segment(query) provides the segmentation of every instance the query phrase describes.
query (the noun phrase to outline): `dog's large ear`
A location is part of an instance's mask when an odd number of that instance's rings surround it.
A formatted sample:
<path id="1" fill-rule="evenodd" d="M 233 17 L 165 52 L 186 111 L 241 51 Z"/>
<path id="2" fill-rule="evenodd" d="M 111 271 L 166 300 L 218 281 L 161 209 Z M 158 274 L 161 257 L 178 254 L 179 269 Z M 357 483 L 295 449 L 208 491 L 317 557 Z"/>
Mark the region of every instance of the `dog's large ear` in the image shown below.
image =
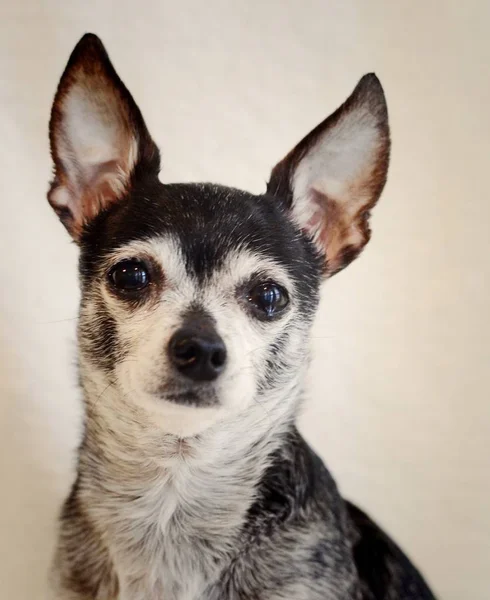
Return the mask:
<path id="1" fill-rule="evenodd" d="M 103 210 L 124 196 L 128 189 L 135 169 L 142 167 L 157 177 L 159 169 L 159 152 L 148 132 L 141 114 L 132 97 L 116 73 L 101 42 L 95 35 L 87 34 L 79 41 L 72 54 L 60 81 L 53 105 L 50 123 L 50 141 L 55 174 L 48 196 L 50 203 L 73 238 L 78 241 L 85 225 Z"/>
<path id="2" fill-rule="evenodd" d="M 343 105 L 310 133 L 273 169 L 267 192 L 281 198 L 287 202 L 293 219 L 314 241 L 325 258 L 325 273 L 329 276 L 341 270 L 359 254 L 370 238 L 369 219 L 370 211 L 377 201 L 386 181 L 389 160 L 390 142 L 387 109 L 383 90 L 379 81 L 373 73 L 362 78 L 352 94 Z"/>

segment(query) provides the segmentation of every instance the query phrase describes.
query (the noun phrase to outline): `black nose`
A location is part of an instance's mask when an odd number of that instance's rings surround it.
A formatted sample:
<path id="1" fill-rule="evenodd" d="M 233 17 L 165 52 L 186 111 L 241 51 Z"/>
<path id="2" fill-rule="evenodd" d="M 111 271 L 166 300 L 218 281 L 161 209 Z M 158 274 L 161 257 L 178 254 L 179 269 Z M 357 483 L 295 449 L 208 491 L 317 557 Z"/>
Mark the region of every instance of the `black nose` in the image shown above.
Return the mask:
<path id="1" fill-rule="evenodd" d="M 213 381 L 223 371 L 226 361 L 226 348 L 222 339 L 215 331 L 198 331 L 184 328 L 179 330 L 174 334 L 169 343 L 169 356 L 173 364 L 181 374 L 195 381 Z"/>

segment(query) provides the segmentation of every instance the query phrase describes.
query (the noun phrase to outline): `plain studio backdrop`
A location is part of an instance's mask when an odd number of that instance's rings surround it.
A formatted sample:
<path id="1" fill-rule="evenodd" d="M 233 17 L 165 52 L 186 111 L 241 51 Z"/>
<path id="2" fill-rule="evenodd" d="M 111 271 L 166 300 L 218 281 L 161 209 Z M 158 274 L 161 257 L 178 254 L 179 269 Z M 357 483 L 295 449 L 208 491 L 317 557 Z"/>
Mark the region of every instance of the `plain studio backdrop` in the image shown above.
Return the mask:
<path id="1" fill-rule="evenodd" d="M 490 593 L 490 408 L 489 404 L 490 286 L 490 82 L 490 4 L 485 1 L 259 1 L 132 1 L 4 0 L 0 9 L 0 258 L 1 303 L 0 384 L 0 600 L 33 600 L 42 597 L 58 508 L 71 483 L 80 421 L 79 397 L 76 385 L 74 329 L 78 298 L 75 249 L 44 197 L 51 171 L 47 132 L 50 107 L 57 82 L 71 50 L 84 31 L 100 34 L 119 72 L 134 95 L 163 154 L 163 181 L 208 180 L 262 192 L 272 166 L 304 135 L 345 99 L 364 72 L 376 71 L 386 91 L 392 128 L 393 152 L 388 184 L 373 217 L 373 239 L 361 258 L 327 284 L 314 333 L 310 392 L 302 422 L 303 433 L 329 464 L 344 495 L 361 505 L 395 537 L 426 575 L 440 597 L 449 600 L 488 600 Z"/>

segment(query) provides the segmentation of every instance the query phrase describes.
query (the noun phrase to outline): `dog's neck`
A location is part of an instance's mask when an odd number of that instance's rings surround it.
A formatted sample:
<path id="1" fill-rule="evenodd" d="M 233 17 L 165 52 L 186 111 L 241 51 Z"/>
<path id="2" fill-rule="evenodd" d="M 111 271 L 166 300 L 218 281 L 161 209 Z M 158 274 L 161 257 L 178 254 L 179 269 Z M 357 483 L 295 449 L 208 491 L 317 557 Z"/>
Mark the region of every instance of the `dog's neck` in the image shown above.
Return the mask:
<path id="1" fill-rule="evenodd" d="M 143 493 L 156 485 L 172 485 L 179 499 L 187 503 L 193 501 L 217 504 L 216 509 L 220 510 L 218 499 L 224 500 L 230 512 L 240 516 L 244 511 L 232 506 L 234 497 L 240 505 L 249 505 L 253 498 L 254 490 L 269 462 L 269 457 L 282 443 L 286 432 L 290 430 L 294 422 L 302 390 L 300 376 L 282 389 L 270 392 L 270 396 L 259 398 L 245 411 L 226 416 L 197 435 L 184 438 L 165 432 L 152 414 L 132 404 L 129 397 L 101 379 L 82 372 L 82 387 L 84 391 L 86 412 L 84 441 L 81 450 L 80 477 L 87 481 L 94 480 L 119 497 Z M 208 515 L 213 513 L 210 505 Z"/>

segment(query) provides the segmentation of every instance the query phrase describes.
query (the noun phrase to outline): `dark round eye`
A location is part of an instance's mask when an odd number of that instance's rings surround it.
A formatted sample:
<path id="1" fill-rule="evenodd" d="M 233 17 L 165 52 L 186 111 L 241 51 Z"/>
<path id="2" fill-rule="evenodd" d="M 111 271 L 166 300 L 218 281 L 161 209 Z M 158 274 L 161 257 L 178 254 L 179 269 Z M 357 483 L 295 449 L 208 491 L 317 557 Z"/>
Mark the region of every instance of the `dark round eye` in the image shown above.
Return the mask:
<path id="1" fill-rule="evenodd" d="M 279 313 L 286 308 L 289 302 L 289 298 L 286 290 L 281 286 L 273 282 L 265 282 L 257 285 L 250 291 L 247 297 L 248 301 L 257 309 L 267 317 L 271 317 Z"/>
<path id="2" fill-rule="evenodd" d="M 109 272 L 108 277 L 112 286 L 119 290 L 127 292 L 140 291 L 148 285 L 150 280 L 148 269 L 146 265 L 142 261 L 135 259 L 127 259 L 116 264 Z"/>

